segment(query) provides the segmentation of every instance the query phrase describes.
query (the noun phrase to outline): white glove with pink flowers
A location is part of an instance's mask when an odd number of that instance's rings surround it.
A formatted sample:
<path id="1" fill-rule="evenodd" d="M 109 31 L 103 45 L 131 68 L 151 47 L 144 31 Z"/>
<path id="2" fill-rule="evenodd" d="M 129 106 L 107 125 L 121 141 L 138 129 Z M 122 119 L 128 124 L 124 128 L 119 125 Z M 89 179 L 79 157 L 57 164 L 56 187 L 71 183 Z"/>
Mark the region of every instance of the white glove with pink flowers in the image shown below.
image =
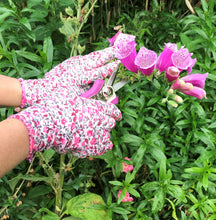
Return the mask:
<path id="1" fill-rule="evenodd" d="M 23 122 L 28 131 L 30 148 L 27 159 L 31 160 L 34 152 L 52 148 L 59 153 L 65 153 L 69 152 L 79 157 L 94 156 L 100 155 L 111 149 L 113 145 L 110 139 L 110 132 L 114 127 L 117 121 L 121 119 L 121 113 L 115 105 L 91 99 L 82 98 L 78 96 L 90 88 L 90 83 L 98 79 L 102 79 L 111 74 L 119 66 L 119 61 L 108 62 L 115 58 L 115 47 L 111 47 L 85 56 L 72 57 L 57 66 L 45 75 L 44 79 L 34 80 L 27 80 L 19 79 L 22 87 L 22 100 L 21 107 L 26 109 L 14 115 L 9 118 L 15 118 Z"/>

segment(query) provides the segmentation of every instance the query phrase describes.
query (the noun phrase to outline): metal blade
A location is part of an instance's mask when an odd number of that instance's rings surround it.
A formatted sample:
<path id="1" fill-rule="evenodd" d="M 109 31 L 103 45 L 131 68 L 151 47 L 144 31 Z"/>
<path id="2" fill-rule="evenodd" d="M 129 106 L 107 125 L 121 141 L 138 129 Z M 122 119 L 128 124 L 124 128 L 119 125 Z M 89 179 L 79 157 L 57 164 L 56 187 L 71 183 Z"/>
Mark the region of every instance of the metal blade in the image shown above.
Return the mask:
<path id="1" fill-rule="evenodd" d="M 116 68 L 111 75 L 108 80 L 106 84 L 106 85 L 111 86 L 112 86 L 116 77 L 120 64 L 121 63 L 119 63 Z"/>
<path id="2" fill-rule="evenodd" d="M 126 81 L 121 81 L 113 85 L 113 88 L 115 92 L 122 88 L 123 86 L 129 82 L 129 80 L 124 80 Z"/>

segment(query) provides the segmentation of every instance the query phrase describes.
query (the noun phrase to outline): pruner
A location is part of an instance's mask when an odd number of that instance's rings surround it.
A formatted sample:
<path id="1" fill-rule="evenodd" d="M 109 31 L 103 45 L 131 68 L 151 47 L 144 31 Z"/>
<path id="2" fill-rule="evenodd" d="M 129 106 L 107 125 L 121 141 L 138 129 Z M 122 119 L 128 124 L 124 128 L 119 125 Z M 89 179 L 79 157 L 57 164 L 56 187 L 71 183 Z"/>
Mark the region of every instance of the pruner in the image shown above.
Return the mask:
<path id="1" fill-rule="evenodd" d="M 114 82 L 116 77 L 119 66 L 113 71 L 113 72 L 106 83 L 105 82 L 105 81 L 101 79 L 97 79 L 89 90 L 84 93 L 80 95 L 80 97 L 89 98 L 93 98 L 98 100 L 102 100 L 109 103 L 117 104 L 119 100 L 118 101 L 118 96 L 116 95 L 116 91 L 117 91 L 123 87 L 128 81 L 129 80 L 121 81 L 113 85 Z"/>

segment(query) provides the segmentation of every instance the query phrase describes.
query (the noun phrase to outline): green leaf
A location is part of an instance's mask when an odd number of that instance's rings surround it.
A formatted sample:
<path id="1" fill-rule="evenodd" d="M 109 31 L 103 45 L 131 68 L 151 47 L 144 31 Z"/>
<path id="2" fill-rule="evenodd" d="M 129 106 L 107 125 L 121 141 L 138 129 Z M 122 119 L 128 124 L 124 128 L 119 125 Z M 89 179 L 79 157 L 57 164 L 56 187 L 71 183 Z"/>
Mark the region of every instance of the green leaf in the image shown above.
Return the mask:
<path id="1" fill-rule="evenodd" d="M 45 208 L 41 208 L 40 210 L 39 208 L 39 212 L 45 212 L 49 215 L 44 215 L 42 218 L 42 220 L 60 220 L 60 219 L 57 214 L 54 213 L 49 210 L 50 209 Z"/>
<path id="2" fill-rule="evenodd" d="M 154 196 L 154 198 L 152 208 L 152 212 L 156 213 L 156 212 L 160 211 L 163 207 L 165 198 L 164 192 L 163 192 L 162 188 L 161 188 L 157 190 Z"/>
<path id="3" fill-rule="evenodd" d="M 130 210 L 129 212 L 128 210 L 121 207 L 114 207 L 113 206 L 112 211 L 116 213 L 124 215 L 122 214 L 130 214 Z M 93 220 L 93 219 L 92 218 L 92 220 Z"/>
<path id="4" fill-rule="evenodd" d="M 210 128 L 216 128 L 216 121 L 212 123 L 207 127 Z"/>
<path id="5" fill-rule="evenodd" d="M 207 190 L 209 185 L 208 176 L 207 172 L 206 174 L 205 172 L 203 175 L 202 183 L 205 190 Z"/>
<path id="6" fill-rule="evenodd" d="M 73 198 L 67 202 L 66 207 L 66 211 L 63 213 L 68 214 L 69 214 L 72 216 L 81 218 L 84 220 L 109 220 L 108 214 L 105 204 L 103 200 L 99 195 L 92 193 L 87 193 L 80 195 Z M 98 208 L 99 206 L 97 205 L 100 205 L 100 208 Z M 97 207 L 95 206 L 96 204 L 97 206 Z"/>
<path id="7" fill-rule="evenodd" d="M 143 164 L 143 160 L 145 152 L 147 148 L 147 145 L 145 144 L 141 144 L 141 145 L 138 149 L 133 157 L 133 160 L 135 164 L 133 172 L 134 177 L 136 173 L 142 165 Z"/>
<path id="8" fill-rule="evenodd" d="M 123 183 L 119 181 L 109 181 L 110 184 L 118 186 L 123 186 Z"/>
<path id="9" fill-rule="evenodd" d="M 184 128 L 189 127 L 187 126 L 191 124 L 191 121 L 186 119 L 182 119 L 184 120 L 181 120 L 175 123 L 176 128 L 177 127 Z"/>
<path id="10" fill-rule="evenodd" d="M 159 182 L 155 182 L 157 181 L 153 182 L 149 182 L 144 184 L 141 188 L 143 192 L 143 193 L 145 196 L 145 192 L 148 191 L 154 191 L 158 190 L 160 186 Z"/>
<path id="11" fill-rule="evenodd" d="M 140 193 L 136 190 L 130 187 L 126 190 L 129 192 L 129 193 L 138 198 L 140 197 Z"/>
<path id="12" fill-rule="evenodd" d="M 43 181 L 49 183 L 53 182 L 52 181 L 52 178 L 51 177 L 41 176 L 34 176 L 20 175 L 21 178 L 25 180 L 39 182 L 39 181 Z"/>
<path id="13" fill-rule="evenodd" d="M 124 108 L 123 110 L 122 108 L 122 112 L 124 112 L 124 113 L 129 115 L 130 116 L 135 117 L 133 118 L 138 118 L 137 111 L 133 109 L 128 108 Z"/>
<path id="14" fill-rule="evenodd" d="M 202 7 L 205 13 L 206 12 L 208 11 L 208 4 L 206 0 L 201 0 Z"/>
<path id="15" fill-rule="evenodd" d="M 170 194 L 174 198 L 178 200 L 178 204 L 183 201 L 186 202 L 187 202 L 186 197 L 185 199 L 185 194 L 181 187 L 177 185 L 170 185 L 169 184 L 167 193 Z"/>
<path id="16" fill-rule="evenodd" d="M 42 196 L 46 195 L 52 191 L 51 187 L 50 187 L 46 185 L 37 185 L 39 186 L 32 187 L 29 192 L 28 195 L 28 197 L 32 199 Z"/>
<path id="17" fill-rule="evenodd" d="M 206 114 L 202 106 L 197 102 L 193 102 L 192 107 L 193 108 L 194 107 L 195 108 L 197 113 L 199 116 L 199 117 L 203 117 L 202 118 L 206 116 Z"/>
<path id="18" fill-rule="evenodd" d="M 166 157 L 165 155 L 160 148 L 156 147 L 151 147 L 150 150 L 150 152 L 154 159 L 155 158 L 160 164 L 159 173 L 161 181 L 163 179 L 166 179 L 167 175 L 166 174 Z"/>
<path id="19" fill-rule="evenodd" d="M 172 217 L 176 220 L 178 220 L 176 213 L 176 211 L 175 206 L 173 202 L 167 198 L 166 197 L 167 202 L 168 200 L 171 205 L 173 210 L 172 215 Z"/>
<path id="20" fill-rule="evenodd" d="M 29 19 L 25 17 L 23 17 L 18 21 L 23 25 L 27 28 L 27 29 L 31 31 L 32 27 L 31 29 L 31 24 L 29 23 Z"/>
<path id="21" fill-rule="evenodd" d="M 44 63 L 43 62 L 42 58 L 35 54 L 30 52 L 19 50 L 14 51 L 20 56 L 21 56 L 29 60 L 40 63 Z"/>
<path id="22" fill-rule="evenodd" d="M 20 180 L 21 178 L 22 180 L 21 176 L 23 175 L 20 174 L 18 175 L 10 180 L 9 179 L 8 183 L 12 191 L 13 192 L 17 184 Z"/>
<path id="23" fill-rule="evenodd" d="M 56 152 L 51 148 L 45 151 L 44 152 L 43 154 L 46 161 L 49 162 L 50 159 L 54 156 Z"/>
<path id="24" fill-rule="evenodd" d="M 46 37 L 48 38 L 45 38 L 43 46 L 43 51 L 46 55 L 47 59 L 48 64 L 49 63 L 53 61 L 53 43 L 51 37 Z"/>
<path id="25" fill-rule="evenodd" d="M 151 106 L 158 102 L 161 98 L 160 96 L 157 96 L 152 98 L 148 101 L 147 106 Z"/>
<path id="26" fill-rule="evenodd" d="M 121 137 L 121 142 L 128 143 L 132 145 L 133 146 L 141 146 L 139 145 L 143 144 L 144 140 L 140 137 L 132 134 L 126 134 Z"/>
<path id="27" fill-rule="evenodd" d="M 117 203 L 120 204 L 121 202 L 125 197 L 127 192 L 127 188 L 124 188 L 118 198 Z"/>
<path id="28" fill-rule="evenodd" d="M 188 168 L 184 169 L 185 172 L 195 174 L 203 174 L 204 170 L 204 168 L 200 167 L 190 167 L 192 168 Z"/>
<path id="29" fill-rule="evenodd" d="M 199 140 L 206 144 L 207 146 L 212 148 L 213 150 L 215 147 L 215 146 L 213 142 L 211 141 L 210 137 L 206 134 L 201 132 L 195 131 L 194 133 L 194 137 Z"/>

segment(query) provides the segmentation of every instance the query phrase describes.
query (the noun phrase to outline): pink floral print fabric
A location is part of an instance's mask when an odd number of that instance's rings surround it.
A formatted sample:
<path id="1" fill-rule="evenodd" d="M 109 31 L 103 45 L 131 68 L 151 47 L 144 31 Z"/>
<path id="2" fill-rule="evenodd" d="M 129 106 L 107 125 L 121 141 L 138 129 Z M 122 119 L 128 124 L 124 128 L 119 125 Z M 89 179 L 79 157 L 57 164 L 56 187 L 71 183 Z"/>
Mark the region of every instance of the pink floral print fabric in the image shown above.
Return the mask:
<path id="1" fill-rule="evenodd" d="M 67 152 L 70 152 L 75 155 L 82 158 L 88 156 L 95 156 L 100 155 L 111 149 L 113 145 L 110 139 L 110 132 L 112 128 L 114 128 L 116 121 L 121 119 L 121 113 L 115 105 L 91 99 L 87 99 L 76 96 L 71 96 L 65 95 L 63 89 L 48 99 L 44 99 L 38 104 L 29 107 L 17 114 L 10 116 L 10 118 L 15 118 L 21 120 L 25 125 L 28 131 L 30 144 L 30 151 L 27 159 L 31 160 L 34 152 L 52 148 L 59 153 L 63 154 Z"/>
<path id="2" fill-rule="evenodd" d="M 113 46 L 99 51 L 93 52 L 87 55 L 83 56 L 72 57 L 66 60 L 52 69 L 52 70 L 45 74 L 44 79 L 28 80 L 19 79 L 22 87 L 22 95 L 21 108 L 27 107 L 39 102 L 45 98 L 49 98 L 51 94 L 55 92 L 60 88 L 70 91 L 74 95 L 80 95 L 91 87 L 88 85 L 98 79 L 103 79 L 108 76 L 117 68 L 120 61 L 115 61 L 107 63 L 115 58 L 116 48 Z"/>

